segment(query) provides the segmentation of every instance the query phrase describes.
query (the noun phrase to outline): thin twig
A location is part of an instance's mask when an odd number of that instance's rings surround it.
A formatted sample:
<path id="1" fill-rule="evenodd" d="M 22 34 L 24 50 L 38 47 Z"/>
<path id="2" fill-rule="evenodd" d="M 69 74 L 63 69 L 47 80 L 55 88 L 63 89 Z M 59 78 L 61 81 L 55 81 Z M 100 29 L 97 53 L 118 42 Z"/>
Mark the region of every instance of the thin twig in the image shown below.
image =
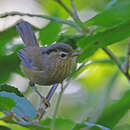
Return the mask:
<path id="1" fill-rule="evenodd" d="M 126 73 L 122 66 L 122 64 L 119 59 L 115 56 L 109 48 L 105 47 L 102 49 L 106 52 L 104 53 L 107 53 L 110 58 L 114 61 L 122 73 L 126 76 L 128 80 L 130 80 L 130 76 Z"/>
<path id="2" fill-rule="evenodd" d="M 48 20 L 60 23 L 65 24 L 66 24 L 75 28 L 78 30 L 80 28 L 77 26 L 78 25 L 73 22 L 74 21 L 69 20 L 65 20 L 61 19 L 51 16 L 37 14 L 23 13 L 15 11 L 11 11 L 13 12 L 8 12 L 1 14 L 0 13 L 0 18 L 4 18 L 10 16 L 26 16 L 33 17 L 37 17 Z"/>
<path id="3" fill-rule="evenodd" d="M 71 5 L 73 9 L 73 13 L 78 20 L 79 18 L 74 2 L 74 0 L 71 0 Z"/>
<path id="4" fill-rule="evenodd" d="M 61 8 L 62 6 L 69 15 L 70 13 L 70 15 L 80 28 L 81 29 L 76 30 L 79 31 L 81 33 L 86 33 L 90 31 L 84 26 L 84 25 L 80 19 L 76 17 L 74 13 L 61 1 L 63 0 L 55 0 L 60 6 L 61 4 Z"/>
<path id="5" fill-rule="evenodd" d="M 125 62 L 123 66 L 125 71 L 125 73 L 129 75 L 129 71 L 130 61 L 130 42 L 128 45 L 127 54 L 126 52 Z"/>
<path id="6" fill-rule="evenodd" d="M 55 128 L 56 115 L 57 115 L 60 104 L 61 99 L 63 94 L 66 87 L 63 86 L 63 83 L 61 86 L 61 90 L 58 97 L 56 105 L 52 119 L 51 123 L 51 127 L 50 130 L 54 130 Z"/>
<path id="7" fill-rule="evenodd" d="M 103 49 L 109 56 L 109 58 L 110 56 L 112 60 L 113 59 L 123 73 L 124 73 L 124 69 L 123 71 L 120 60 L 115 56 L 109 48 L 104 47 Z"/>

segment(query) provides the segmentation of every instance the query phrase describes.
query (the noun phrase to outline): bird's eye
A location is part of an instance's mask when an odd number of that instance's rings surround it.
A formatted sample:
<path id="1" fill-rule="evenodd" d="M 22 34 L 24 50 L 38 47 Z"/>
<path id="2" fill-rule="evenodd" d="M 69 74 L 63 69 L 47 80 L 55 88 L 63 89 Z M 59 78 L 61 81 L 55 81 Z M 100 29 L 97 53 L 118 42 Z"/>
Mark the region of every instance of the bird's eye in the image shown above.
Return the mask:
<path id="1" fill-rule="evenodd" d="M 67 57 L 67 53 L 65 52 L 60 52 L 60 57 L 65 58 Z"/>

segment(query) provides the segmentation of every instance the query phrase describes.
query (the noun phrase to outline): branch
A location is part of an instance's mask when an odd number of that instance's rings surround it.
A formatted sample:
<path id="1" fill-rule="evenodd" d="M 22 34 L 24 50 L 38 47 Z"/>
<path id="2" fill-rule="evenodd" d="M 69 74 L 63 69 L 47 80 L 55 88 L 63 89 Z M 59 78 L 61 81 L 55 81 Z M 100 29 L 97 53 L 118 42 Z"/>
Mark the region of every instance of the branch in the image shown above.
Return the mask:
<path id="1" fill-rule="evenodd" d="M 78 30 L 79 30 L 79 27 L 77 26 L 78 25 L 73 22 L 69 20 L 65 20 L 57 18 L 52 16 L 42 15 L 38 14 L 40 15 L 37 14 L 23 13 L 15 11 L 12 12 L 8 12 L 3 14 L 0 14 L 0 18 L 4 18 L 10 16 L 26 16 L 33 17 L 37 17 L 48 20 L 60 23 L 68 25 L 73 27 Z"/>
<path id="2" fill-rule="evenodd" d="M 111 50 L 106 47 L 105 47 L 102 49 L 106 52 L 104 53 L 107 53 L 110 58 L 114 61 L 122 73 L 127 77 L 128 81 L 130 80 L 130 75 L 128 75 L 122 66 L 122 64 L 118 58 L 113 54 Z"/>

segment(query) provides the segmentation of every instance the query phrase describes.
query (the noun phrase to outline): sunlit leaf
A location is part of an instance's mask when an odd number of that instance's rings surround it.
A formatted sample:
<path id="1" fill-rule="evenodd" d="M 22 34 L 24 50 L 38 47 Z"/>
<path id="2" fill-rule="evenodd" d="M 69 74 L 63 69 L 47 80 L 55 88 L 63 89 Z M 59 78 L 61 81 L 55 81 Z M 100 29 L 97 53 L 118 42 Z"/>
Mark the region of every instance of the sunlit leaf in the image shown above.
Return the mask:
<path id="1" fill-rule="evenodd" d="M 46 130 L 50 130 L 49 126 L 48 126 L 44 124 L 43 125 L 33 122 L 21 121 L 16 122 L 20 125 L 25 126 L 23 127 L 30 128 L 32 130 L 43 130 L 41 129 Z"/>
<path id="2" fill-rule="evenodd" d="M 93 60 L 91 64 L 115 64 L 113 60 L 111 59 L 105 59 L 101 60 Z M 118 58 L 123 62 L 124 61 L 124 57 L 120 57 L 122 58 Z"/>
<path id="3" fill-rule="evenodd" d="M 4 110 L 9 111 L 16 105 L 15 102 L 11 99 L 7 97 L 1 96 L 0 96 L 0 110 L 2 111 L 6 111 Z"/>
<path id="4" fill-rule="evenodd" d="M 40 4 L 47 13 L 48 13 L 52 16 L 53 15 L 54 16 L 58 16 L 59 18 L 59 16 L 63 18 L 67 18 L 69 15 L 55 0 L 43 0 L 45 1 L 42 0 L 37 1 L 41 3 Z M 64 2 L 68 4 L 69 1 L 66 1 Z"/>
<path id="5" fill-rule="evenodd" d="M 0 123 L 4 127 L 7 127 L 8 129 L 5 129 L 5 130 L 31 130 L 23 126 L 22 125 L 16 124 L 16 122 L 13 121 L 13 122 L 8 121 L 8 122 L 5 122 L 1 120 Z M 0 130 L 4 130 L 4 129 L 1 129 L 2 127 L 0 127 Z M 14 123 L 13 123 L 14 122 Z"/>

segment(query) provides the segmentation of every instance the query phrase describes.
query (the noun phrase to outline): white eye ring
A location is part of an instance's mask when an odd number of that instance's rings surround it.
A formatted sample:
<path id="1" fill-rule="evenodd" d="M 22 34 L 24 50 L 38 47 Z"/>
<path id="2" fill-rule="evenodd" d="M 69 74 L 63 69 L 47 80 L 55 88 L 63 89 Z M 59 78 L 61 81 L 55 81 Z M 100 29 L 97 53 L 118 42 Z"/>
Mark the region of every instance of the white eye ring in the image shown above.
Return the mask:
<path id="1" fill-rule="evenodd" d="M 66 59 L 68 55 L 68 53 L 61 51 L 59 54 L 61 58 L 62 58 Z"/>

